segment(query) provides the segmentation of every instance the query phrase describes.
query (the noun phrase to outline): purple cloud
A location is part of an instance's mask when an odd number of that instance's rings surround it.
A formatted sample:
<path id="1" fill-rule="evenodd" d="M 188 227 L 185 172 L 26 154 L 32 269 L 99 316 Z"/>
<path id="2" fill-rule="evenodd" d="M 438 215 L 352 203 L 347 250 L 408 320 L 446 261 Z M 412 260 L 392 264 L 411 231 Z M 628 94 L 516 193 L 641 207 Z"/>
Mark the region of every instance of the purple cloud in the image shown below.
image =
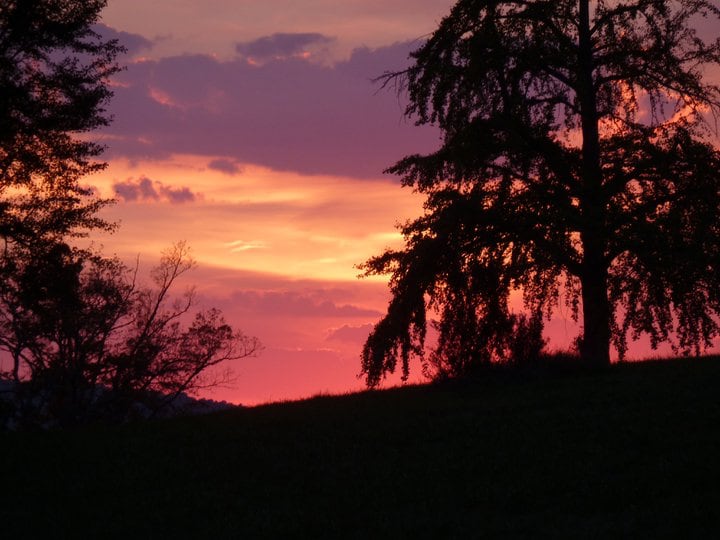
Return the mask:
<path id="1" fill-rule="evenodd" d="M 382 90 L 370 80 L 386 70 L 400 70 L 408 65 L 407 54 L 418 44 L 404 43 L 378 49 L 356 49 L 348 60 L 329 67 L 291 57 L 254 66 L 242 58 L 222 61 L 203 55 L 187 55 L 135 63 L 118 76 L 118 84 L 111 109 L 116 121 L 102 133 L 110 133 L 108 157 L 126 157 L 131 159 L 162 158 L 174 153 L 189 153 L 222 158 L 228 162 L 257 164 L 278 170 L 288 170 L 308 174 L 325 174 L 378 179 L 384 170 L 408 153 L 428 152 L 437 147 L 439 132 L 433 128 L 418 128 L 402 117 L 404 105 L 392 90 Z M 215 162 L 222 168 L 228 164 Z"/>
<path id="2" fill-rule="evenodd" d="M 187 187 L 174 188 L 163 184 L 157 181 L 153 181 L 146 177 L 141 177 L 139 180 L 129 179 L 123 182 L 114 182 L 113 187 L 117 198 L 126 202 L 157 201 L 163 200 L 175 204 L 179 204 L 188 202 L 192 202 L 196 199 L 196 195 Z"/>
<path id="3" fill-rule="evenodd" d="M 151 180 L 144 177 L 136 181 L 130 179 L 124 182 L 117 182 L 113 184 L 113 188 L 117 197 L 126 202 L 134 202 L 140 200 L 159 200 L 159 195 L 155 189 Z"/>
<path id="4" fill-rule="evenodd" d="M 306 51 L 308 47 L 312 46 L 316 47 L 332 43 L 334 39 L 319 33 L 277 33 L 254 40 L 236 44 L 236 52 L 243 57 L 255 60 L 262 61 L 274 59 L 282 59 L 299 55 Z"/>
<path id="5" fill-rule="evenodd" d="M 187 187 L 173 188 L 160 185 L 159 190 L 162 196 L 172 204 L 180 204 L 195 201 L 196 195 Z"/>
<path id="6" fill-rule="evenodd" d="M 225 159 L 216 159 L 208 162 L 208 168 L 221 172 L 228 175 L 233 176 L 241 172 L 242 172 L 242 168 L 235 162 L 231 160 Z"/>
<path id="7" fill-rule="evenodd" d="M 93 29 L 105 39 L 117 39 L 122 46 L 126 47 L 128 54 L 133 55 L 139 51 L 152 48 L 154 44 L 152 41 L 140 35 L 123 31 L 119 31 L 103 24 L 96 24 Z"/>

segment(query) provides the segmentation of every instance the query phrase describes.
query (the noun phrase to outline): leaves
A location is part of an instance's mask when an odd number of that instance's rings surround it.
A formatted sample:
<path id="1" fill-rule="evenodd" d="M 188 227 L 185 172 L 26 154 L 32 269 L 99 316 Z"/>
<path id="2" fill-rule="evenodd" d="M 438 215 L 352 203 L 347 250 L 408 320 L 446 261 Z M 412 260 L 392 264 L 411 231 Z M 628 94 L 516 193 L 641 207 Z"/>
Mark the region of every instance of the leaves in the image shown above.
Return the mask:
<path id="1" fill-rule="evenodd" d="M 720 64 L 720 40 L 703 41 L 692 26 L 698 16 L 720 19 L 720 11 L 712 2 L 647 0 L 626 2 L 522 1 L 459 0 L 426 43 L 411 55 L 413 64 L 404 72 L 384 74 L 383 83 L 399 82 L 411 98 L 406 113 L 420 124 L 433 123 L 443 130 L 442 146 L 432 154 L 407 156 L 387 170 L 426 196 L 425 215 L 402 226 L 406 247 L 369 260 L 364 267 L 368 274 L 390 273 L 392 298 L 387 313 L 365 344 L 362 368 L 369 386 L 377 386 L 385 373 L 394 371 L 399 354 L 406 377 L 409 355 L 423 356 L 428 313 L 437 314 L 438 341 L 431 354 L 432 361 L 459 375 L 471 364 L 503 360 L 512 355 L 509 344 L 520 329 L 509 305 L 510 292 L 521 291 L 533 324 L 552 313 L 562 296 L 576 314 L 583 305 L 586 355 L 601 358 L 610 338 L 621 356 L 627 351 L 627 337 L 648 333 L 653 343 L 676 339 L 680 351 L 697 351 L 718 334 L 720 245 L 720 154 L 706 137 L 705 112 L 720 112 L 720 88 L 704 78 L 705 67 Z"/>
<path id="2" fill-rule="evenodd" d="M 187 246 L 181 242 L 164 253 L 159 264 L 153 271 L 153 287 L 137 285 L 134 271 L 115 259 L 110 259 L 60 243 L 31 249 L 17 248 L 6 254 L 3 293 L 0 299 L 0 348 L 14 359 L 14 371 L 0 374 L 17 382 L 16 421 L 64 426 L 96 420 L 122 421 L 131 417 L 135 408 L 143 404 L 147 413 L 158 413 L 180 395 L 226 382 L 227 373 L 209 373 L 210 369 L 226 361 L 253 356 L 262 349 L 258 340 L 235 331 L 216 309 L 198 311 L 187 321 L 193 302 L 192 296 L 185 295 L 179 303 L 170 297 L 170 291 L 180 275 L 193 266 Z"/>
<path id="3" fill-rule="evenodd" d="M 108 202 L 79 184 L 81 177 L 103 169 L 105 164 L 97 160 L 104 148 L 82 135 L 110 122 L 104 108 L 112 93 L 107 84 L 108 78 L 119 70 L 114 58 L 124 50 L 116 41 L 104 41 L 92 29 L 105 5 L 105 0 L 79 1 L 42 0 L 33 2 L 4 2 L 0 10 L 0 155 L 0 235 L 4 241 L 26 242 L 41 235 L 54 235 L 55 239 L 95 228 L 113 228 L 97 216 L 97 211 Z"/>

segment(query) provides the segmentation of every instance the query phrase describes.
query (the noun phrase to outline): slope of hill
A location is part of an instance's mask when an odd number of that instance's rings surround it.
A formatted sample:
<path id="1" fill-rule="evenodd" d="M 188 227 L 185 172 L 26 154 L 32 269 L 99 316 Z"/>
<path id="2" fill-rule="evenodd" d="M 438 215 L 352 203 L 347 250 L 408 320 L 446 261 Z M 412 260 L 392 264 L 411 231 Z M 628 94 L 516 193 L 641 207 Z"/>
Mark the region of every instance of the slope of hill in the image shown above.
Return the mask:
<path id="1" fill-rule="evenodd" d="M 596 537 L 715 537 L 720 531 L 720 357 L 615 366 L 601 373 L 494 373 L 470 383 L 414 387 L 242 409 L 203 416 L 68 432 L 2 434 L 0 457 L 3 463 L 0 518 L 4 538 L 234 538 L 291 537 L 323 538 Z"/>

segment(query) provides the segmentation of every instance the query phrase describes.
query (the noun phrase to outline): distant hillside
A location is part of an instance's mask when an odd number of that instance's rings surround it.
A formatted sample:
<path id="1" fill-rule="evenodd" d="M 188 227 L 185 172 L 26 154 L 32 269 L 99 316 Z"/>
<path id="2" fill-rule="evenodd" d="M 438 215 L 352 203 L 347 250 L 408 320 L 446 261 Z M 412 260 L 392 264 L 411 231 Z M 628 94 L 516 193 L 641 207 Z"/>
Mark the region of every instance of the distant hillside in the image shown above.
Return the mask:
<path id="1" fill-rule="evenodd" d="M 719 357 L 620 365 L 596 374 L 565 370 L 492 373 L 472 382 L 413 387 L 241 409 L 195 417 L 66 432 L 4 434 L 0 448 L 3 482 L 0 516 L 4 538 L 619 538 L 713 538 L 720 531 L 720 361 Z"/>
<path id="2" fill-rule="evenodd" d="M 161 418 L 171 418 L 181 416 L 201 415 L 216 412 L 231 410 L 241 406 L 230 403 L 204 398 L 196 398 L 182 392 L 164 405 L 154 416 Z M 14 430 L 18 427 L 13 414 L 13 402 L 16 389 L 16 382 L 5 380 L 0 380 L 0 434 L 4 430 Z M 138 401 L 134 406 L 134 411 L 138 416 L 147 418 L 154 413 L 149 408 Z M 166 394 L 150 393 L 144 394 L 158 401 L 165 401 Z M 102 390 L 96 392 L 95 396 L 103 396 Z M 7 409 L 7 415 L 2 413 Z"/>

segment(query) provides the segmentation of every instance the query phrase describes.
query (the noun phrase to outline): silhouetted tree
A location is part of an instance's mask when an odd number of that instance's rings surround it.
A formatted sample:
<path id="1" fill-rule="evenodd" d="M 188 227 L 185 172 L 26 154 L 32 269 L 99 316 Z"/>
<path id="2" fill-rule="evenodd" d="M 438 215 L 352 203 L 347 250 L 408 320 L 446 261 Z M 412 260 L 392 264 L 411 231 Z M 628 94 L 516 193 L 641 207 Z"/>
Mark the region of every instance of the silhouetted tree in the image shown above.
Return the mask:
<path id="1" fill-rule="evenodd" d="M 653 346 L 668 339 L 684 353 L 697 352 L 717 335 L 720 306 L 720 157 L 703 116 L 720 109 L 720 89 L 706 80 L 707 70 L 720 62 L 720 40 L 705 41 L 693 27 L 708 17 L 718 29 L 720 13 L 714 2 L 690 0 L 554 0 L 518 1 L 460 0 L 425 44 L 412 54 L 413 64 L 405 72 L 388 73 L 381 79 L 409 92 L 407 114 L 421 124 L 437 124 L 443 133 L 441 148 L 430 155 L 409 155 L 388 170 L 426 196 L 425 215 L 401 226 L 406 242 L 404 250 L 390 250 L 364 263 L 366 274 L 391 274 L 392 299 L 387 313 L 368 338 L 362 354 L 362 369 L 372 387 L 401 360 L 403 373 L 407 377 L 409 356 L 423 354 L 428 310 L 438 313 L 439 344 L 434 352 L 455 364 L 492 362 L 507 356 L 509 339 L 518 326 L 508 305 L 511 290 L 521 290 L 532 321 L 548 315 L 564 300 L 582 320 L 581 356 L 588 365 L 607 365 L 611 343 L 624 356 L 629 335 L 649 334 Z"/>
<path id="2" fill-rule="evenodd" d="M 190 314 L 194 296 L 192 289 L 172 301 L 169 294 L 175 281 L 194 266 L 187 247 L 181 243 L 164 253 L 160 263 L 151 273 L 153 286 L 147 288 L 136 283 L 136 272 L 115 259 L 110 259 L 60 243 L 52 243 L 25 251 L 23 256 L 5 262 L 13 266 L 6 275 L 8 284 L 0 297 L 0 351 L 11 356 L 13 363 L 9 375 L 14 381 L 14 423 L 66 426 L 96 420 L 123 421 L 135 415 L 148 416 L 161 411 L 180 395 L 227 381 L 227 372 L 211 374 L 207 371 L 223 362 L 255 355 L 261 349 L 258 340 L 233 331 L 216 308 Z"/>
<path id="3" fill-rule="evenodd" d="M 96 197 L 90 189 L 82 186 L 78 181 L 84 176 L 104 168 L 105 164 L 96 160 L 104 148 L 88 139 L 87 133 L 109 122 L 104 106 L 112 94 L 107 85 L 108 78 L 119 70 L 114 57 L 124 49 L 115 41 L 105 41 L 92 29 L 107 0 L 4 0 L 0 5 L 0 236 L 6 243 L 25 242 L 43 235 L 58 238 L 99 227 L 110 227 L 95 214 L 107 202 Z"/>
<path id="4" fill-rule="evenodd" d="M 107 80 L 120 69 L 114 59 L 124 49 L 114 40 L 106 41 L 93 29 L 107 0 L 7 0 L 0 3 L 0 353 L 11 359 L 7 369 L 0 369 L 0 379 L 11 379 L 14 398 L 11 412 L 17 422 L 68 425 L 99 419 L 124 420 L 142 407 L 144 416 L 161 410 L 181 394 L 220 383 L 224 378 L 208 378 L 208 369 L 228 360 L 254 355 L 260 347 L 257 340 L 234 331 L 216 310 L 202 311 L 186 322 L 193 302 L 193 292 L 170 304 L 168 291 L 178 278 L 194 266 L 183 243 L 166 253 L 152 275 L 154 287 L 137 286 L 134 272 L 117 260 L 70 245 L 68 240 L 94 229 L 113 229 L 97 212 L 110 201 L 97 197 L 92 189 L 80 184 L 83 177 L 107 166 L 98 159 L 104 149 L 87 135 L 110 121 L 104 108 L 112 95 Z"/>

